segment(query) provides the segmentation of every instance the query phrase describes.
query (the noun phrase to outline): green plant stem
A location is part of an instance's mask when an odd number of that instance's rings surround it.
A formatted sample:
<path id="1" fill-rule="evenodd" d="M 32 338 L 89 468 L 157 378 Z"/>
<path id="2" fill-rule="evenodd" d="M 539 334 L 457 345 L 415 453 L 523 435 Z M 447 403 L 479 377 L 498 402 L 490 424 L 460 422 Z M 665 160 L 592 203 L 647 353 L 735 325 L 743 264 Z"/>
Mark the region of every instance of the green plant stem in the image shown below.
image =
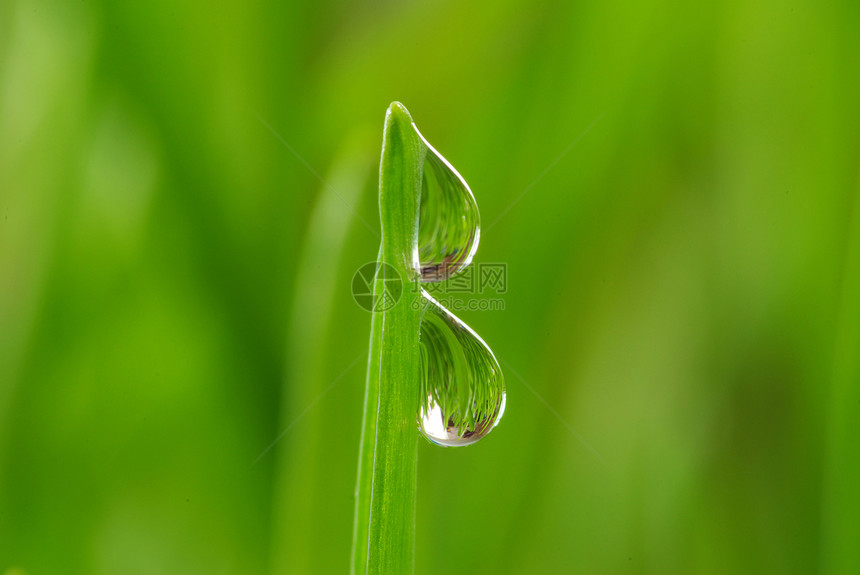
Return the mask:
<path id="1" fill-rule="evenodd" d="M 402 298 L 388 310 L 374 313 L 371 329 L 370 353 L 356 495 L 357 497 L 352 562 L 352 572 L 361 575 L 412 573 L 414 565 L 415 506 L 417 462 L 417 426 L 420 307 L 413 304 L 419 296 L 419 279 L 414 266 L 417 250 L 418 222 L 423 165 L 426 148 L 413 127 L 411 118 L 405 107 L 395 101 L 388 109 L 385 121 L 380 169 L 380 212 L 382 235 L 380 260 L 397 270 L 403 283 Z M 378 278 L 374 285 L 377 297 L 381 295 L 383 284 Z"/>

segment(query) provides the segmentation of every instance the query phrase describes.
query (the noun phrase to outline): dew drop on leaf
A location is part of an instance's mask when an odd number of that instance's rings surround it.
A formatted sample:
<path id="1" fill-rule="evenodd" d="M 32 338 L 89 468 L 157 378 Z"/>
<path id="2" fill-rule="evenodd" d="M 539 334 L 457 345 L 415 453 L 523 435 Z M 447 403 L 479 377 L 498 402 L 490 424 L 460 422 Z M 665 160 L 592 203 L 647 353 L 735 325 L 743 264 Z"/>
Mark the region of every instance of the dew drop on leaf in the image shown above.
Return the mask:
<path id="1" fill-rule="evenodd" d="M 463 446 L 475 443 L 490 433 L 499 422 L 505 410 L 506 393 L 504 378 L 498 362 L 487 344 L 469 327 L 422 290 L 424 310 L 420 330 L 420 396 L 422 400 L 417 414 L 420 432 L 431 442 L 443 446 Z"/>
<path id="2" fill-rule="evenodd" d="M 480 219 L 476 201 L 469 187 L 461 175 L 418 132 L 427 147 L 427 152 L 424 165 L 419 214 L 418 251 L 419 271 L 423 282 L 438 282 L 445 281 L 469 265 L 479 244 L 480 234 Z"/>

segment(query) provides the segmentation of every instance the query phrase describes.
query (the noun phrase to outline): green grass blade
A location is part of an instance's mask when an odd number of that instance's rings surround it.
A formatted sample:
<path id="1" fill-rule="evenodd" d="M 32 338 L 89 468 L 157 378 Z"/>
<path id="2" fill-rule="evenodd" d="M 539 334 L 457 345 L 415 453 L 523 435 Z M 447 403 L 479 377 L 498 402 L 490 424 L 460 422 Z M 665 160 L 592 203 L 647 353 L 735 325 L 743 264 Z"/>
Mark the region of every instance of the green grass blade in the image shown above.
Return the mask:
<path id="1" fill-rule="evenodd" d="M 367 547 L 371 509 L 373 467 L 376 438 L 377 411 L 379 394 L 379 372 L 380 346 L 374 344 L 382 329 L 382 313 L 375 313 L 372 317 L 370 340 L 370 355 L 368 361 L 361 439 L 359 454 L 359 470 L 355 494 L 356 498 L 351 565 L 351 574 L 364 575 L 367 570 Z M 380 293 L 379 281 L 375 283 L 374 293 Z M 383 258 L 380 249 L 379 262 Z"/>
<path id="2" fill-rule="evenodd" d="M 361 446 L 360 451 L 352 571 L 357 574 L 390 574 L 411 573 L 414 566 L 415 504 L 417 463 L 417 438 L 416 411 L 418 403 L 418 387 L 420 308 L 411 304 L 418 295 L 418 279 L 414 266 L 417 243 L 418 219 L 423 164 L 426 148 L 419 138 L 406 109 L 398 103 L 393 103 L 386 114 L 380 170 L 380 212 L 382 235 L 380 259 L 397 270 L 403 282 L 402 298 L 390 309 L 375 313 L 372 321 L 370 353 Z M 382 284 L 378 279 L 375 285 L 376 294 L 381 294 Z"/>

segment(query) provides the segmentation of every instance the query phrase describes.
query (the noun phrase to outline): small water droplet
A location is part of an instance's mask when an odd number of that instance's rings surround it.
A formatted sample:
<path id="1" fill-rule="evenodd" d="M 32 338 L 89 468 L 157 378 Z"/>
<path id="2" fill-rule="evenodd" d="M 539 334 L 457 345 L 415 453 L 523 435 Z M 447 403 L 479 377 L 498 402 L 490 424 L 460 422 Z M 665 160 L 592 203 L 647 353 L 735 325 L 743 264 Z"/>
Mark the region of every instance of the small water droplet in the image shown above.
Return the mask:
<path id="1" fill-rule="evenodd" d="M 499 422 L 505 410 L 506 394 L 504 378 L 498 362 L 485 342 L 471 329 L 422 290 L 424 309 L 420 330 L 420 390 L 422 401 L 418 414 L 419 430 L 429 441 L 442 446 L 463 446 L 475 443 L 490 433 Z"/>
<path id="2" fill-rule="evenodd" d="M 451 164 L 434 149 L 415 128 L 419 136 L 428 148 L 424 165 L 419 218 L 418 247 L 419 270 L 423 282 L 441 282 L 458 273 L 470 263 L 478 246 L 480 237 L 480 218 L 476 201 L 467 183 Z"/>

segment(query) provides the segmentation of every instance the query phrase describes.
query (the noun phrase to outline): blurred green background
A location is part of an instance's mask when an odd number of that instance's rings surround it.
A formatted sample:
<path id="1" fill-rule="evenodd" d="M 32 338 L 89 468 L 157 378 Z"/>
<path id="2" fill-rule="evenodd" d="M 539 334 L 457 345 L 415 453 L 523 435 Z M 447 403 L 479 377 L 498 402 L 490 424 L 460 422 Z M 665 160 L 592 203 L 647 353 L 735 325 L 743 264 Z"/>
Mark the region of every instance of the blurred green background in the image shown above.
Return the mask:
<path id="1" fill-rule="evenodd" d="M 463 174 L 475 193 L 486 226 L 475 261 L 508 263 L 505 311 L 460 313 L 502 359 L 508 382 L 507 412 L 500 426 L 481 444 L 457 451 L 420 443 L 416 573 L 860 573 L 860 78 L 860 5 L 856 2 L 527 2 L 522 0 L 406 2 L 68 2 L 0 1 L 0 574 L 346 573 L 370 317 L 351 300 L 350 281 L 355 269 L 376 257 L 378 241 L 358 217 L 377 229 L 376 174 L 384 111 L 392 99 L 404 102 L 427 139 Z M 600 460 L 566 428 L 573 428 L 600 454 Z"/>

